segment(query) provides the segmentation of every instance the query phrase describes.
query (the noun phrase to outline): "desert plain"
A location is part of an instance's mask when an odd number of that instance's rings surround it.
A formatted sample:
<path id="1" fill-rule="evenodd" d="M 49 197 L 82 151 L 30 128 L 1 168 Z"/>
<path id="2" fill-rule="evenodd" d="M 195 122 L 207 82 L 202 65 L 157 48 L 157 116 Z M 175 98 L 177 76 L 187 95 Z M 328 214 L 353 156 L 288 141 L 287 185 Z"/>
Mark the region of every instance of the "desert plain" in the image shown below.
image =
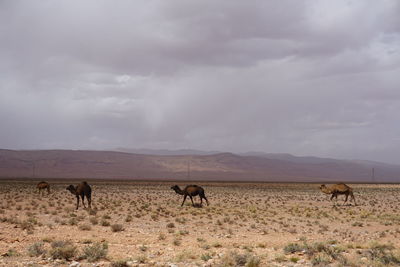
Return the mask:
<path id="1" fill-rule="evenodd" d="M 39 180 L 27 179 L 2 179 L 0 183 L 0 266 L 199 266 L 400 266 L 400 217 L 399 206 L 400 184 L 349 184 L 353 189 L 357 204 L 350 202 L 343 204 L 344 196 L 339 196 L 337 201 L 330 201 L 330 195 L 323 194 L 316 183 L 273 183 L 183 182 L 157 182 L 101 180 L 87 180 L 92 188 L 92 209 L 86 209 L 81 205 L 76 211 L 76 198 L 65 188 L 70 184 L 77 185 L 81 180 L 48 180 L 52 191 L 38 193 L 36 186 Z M 197 184 L 203 187 L 210 204 L 192 206 L 189 197 L 181 208 L 183 196 L 176 194 L 170 187 L 176 184 L 182 188 L 188 184 Z M 199 196 L 193 199 L 199 203 Z"/>

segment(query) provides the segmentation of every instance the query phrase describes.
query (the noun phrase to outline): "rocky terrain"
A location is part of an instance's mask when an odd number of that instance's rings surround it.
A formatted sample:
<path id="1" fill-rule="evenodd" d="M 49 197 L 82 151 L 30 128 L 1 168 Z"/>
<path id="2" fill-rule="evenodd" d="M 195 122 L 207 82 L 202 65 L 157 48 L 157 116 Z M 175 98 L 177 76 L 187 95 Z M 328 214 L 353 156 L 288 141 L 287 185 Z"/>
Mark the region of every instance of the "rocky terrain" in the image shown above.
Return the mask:
<path id="1" fill-rule="evenodd" d="M 209 206 L 193 207 L 188 198 L 184 207 L 180 207 L 183 197 L 170 189 L 173 184 L 169 182 L 145 182 L 102 180 L 88 180 L 93 190 L 91 210 L 81 207 L 75 211 L 76 199 L 66 188 L 69 184 L 78 184 L 76 180 L 48 180 L 52 189 L 49 195 L 45 191 L 40 196 L 36 190 L 37 180 L 21 180 L 0 180 L 0 266 L 251 266 L 398 266 L 400 262 L 400 217 L 398 197 L 400 190 L 400 185 L 372 184 L 350 184 L 354 189 L 357 205 L 350 203 L 343 205 L 344 196 L 339 196 L 338 202 L 330 202 L 329 196 L 319 191 L 318 184 L 294 183 L 221 183 L 205 182 L 201 183 L 210 202 Z M 182 188 L 187 182 L 178 183 Z"/>

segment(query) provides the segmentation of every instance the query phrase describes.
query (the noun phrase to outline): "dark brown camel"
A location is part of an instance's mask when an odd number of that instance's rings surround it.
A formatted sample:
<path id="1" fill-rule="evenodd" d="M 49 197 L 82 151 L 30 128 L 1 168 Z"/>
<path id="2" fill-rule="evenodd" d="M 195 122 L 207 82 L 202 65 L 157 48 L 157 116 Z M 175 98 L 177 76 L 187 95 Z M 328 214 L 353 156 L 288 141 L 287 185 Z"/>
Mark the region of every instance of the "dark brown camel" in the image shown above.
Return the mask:
<path id="1" fill-rule="evenodd" d="M 50 194 L 50 186 L 47 182 L 43 181 L 39 182 L 37 185 L 38 193 L 41 194 L 42 190 L 48 189 L 47 190 L 48 194 Z"/>
<path id="2" fill-rule="evenodd" d="M 204 199 L 205 199 L 207 203 L 208 206 L 210 204 L 205 196 L 204 190 L 202 187 L 195 185 L 189 185 L 184 188 L 182 191 L 178 185 L 175 185 L 171 187 L 177 194 L 184 195 L 184 198 L 182 203 L 181 206 L 183 206 L 187 196 L 189 196 L 191 200 L 193 206 L 195 206 L 194 202 L 193 201 L 193 196 L 195 196 L 199 195 L 200 197 L 201 202 L 200 205 L 202 205 L 203 198 Z"/>
<path id="3" fill-rule="evenodd" d="M 88 183 L 84 181 L 75 187 L 73 185 L 69 185 L 66 189 L 70 191 L 72 194 L 76 196 L 77 200 L 77 204 L 76 209 L 78 209 L 79 205 L 79 197 L 81 197 L 84 208 L 86 208 L 84 201 L 84 197 L 86 196 L 88 203 L 89 208 L 91 208 L 91 188 L 88 184 Z"/>
<path id="4" fill-rule="evenodd" d="M 331 186 L 321 185 L 320 188 L 321 191 L 326 194 L 332 194 L 331 198 L 329 199 L 331 200 L 335 197 L 337 201 L 337 196 L 340 195 L 344 194 L 345 195 L 345 199 L 344 203 L 346 203 L 348 199 L 349 194 L 350 195 L 352 200 L 353 200 L 355 205 L 357 205 L 353 193 L 353 189 L 345 184 L 343 183 L 338 183 L 340 184 L 335 184 Z"/>

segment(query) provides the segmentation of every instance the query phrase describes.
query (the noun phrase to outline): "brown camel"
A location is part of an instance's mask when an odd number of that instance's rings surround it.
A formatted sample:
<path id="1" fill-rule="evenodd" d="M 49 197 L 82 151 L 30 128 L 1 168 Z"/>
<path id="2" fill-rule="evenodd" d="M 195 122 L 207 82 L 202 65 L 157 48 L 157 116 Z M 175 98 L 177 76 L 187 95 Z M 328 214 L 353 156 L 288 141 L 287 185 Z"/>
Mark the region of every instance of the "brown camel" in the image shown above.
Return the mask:
<path id="1" fill-rule="evenodd" d="M 42 190 L 48 189 L 47 190 L 48 194 L 50 194 L 50 186 L 47 182 L 43 181 L 39 182 L 37 185 L 38 193 L 41 194 Z"/>
<path id="2" fill-rule="evenodd" d="M 184 188 L 182 191 L 178 185 L 175 185 L 171 187 L 177 194 L 184 195 L 184 198 L 182 203 L 181 206 L 183 206 L 187 196 L 189 196 L 191 200 L 193 206 L 195 206 L 194 202 L 193 201 L 193 196 L 195 196 L 199 195 L 200 197 L 201 202 L 200 205 L 202 205 L 203 198 L 204 199 L 205 199 L 207 203 L 208 206 L 210 204 L 205 196 L 204 190 L 202 187 L 195 185 L 189 185 Z"/>
<path id="3" fill-rule="evenodd" d="M 331 200 L 335 197 L 337 201 L 337 196 L 340 195 L 344 194 L 345 195 L 345 199 L 344 203 L 346 203 L 348 199 L 349 194 L 350 195 L 352 200 L 353 200 L 355 205 L 357 205 L 353 193 L 353 189 L 345 184 L 343 183 L 338 183 L 340 184 L 335 184 L 331 186 L 327 186 L 324 184 L 320 186 L 320 189 L 323 193 L 328 194 L 332 194 L 331 198 L 329 199 Z"/>
<path id="4" fill-rule="evenodd" d="M 78 209 L 79 205 L 79 197 L 81 197 L 84 208 L 86 208 L 84 201 L 84 197 L 86 196 L 88 203 L 89 208 L 91 208 L 91 188 L 85 180 L 84 182 L 83 182 L 79 184 L 75 187 L 73 185 L 69 185 L 66 189 L 76 196 L 77 200 L 77 204 L 76 209 Z"/>

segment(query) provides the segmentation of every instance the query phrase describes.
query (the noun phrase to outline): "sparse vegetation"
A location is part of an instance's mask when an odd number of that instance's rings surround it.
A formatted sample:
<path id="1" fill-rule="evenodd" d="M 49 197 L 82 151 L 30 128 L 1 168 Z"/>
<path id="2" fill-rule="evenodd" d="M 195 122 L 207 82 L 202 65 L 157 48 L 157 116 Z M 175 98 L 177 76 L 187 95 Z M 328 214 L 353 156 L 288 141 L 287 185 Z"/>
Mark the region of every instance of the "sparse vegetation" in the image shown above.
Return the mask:
<path id="1" fill-rule="evenodd" d="M 76 257 L 78 250 L 76 246 L 70 241 L 65 241 L 61 240 L 63 241 L 55 241 L 51 243 L 51 245 L 50 256 L 54 259 L 62 259 L 69 260 Z"/>
<path id="2" fill-rule="evenodd" d="M 82 258 L 86 259 L 90 262 L 99 261 L 97 260 L 102 259 L 106 257 L 108 252 L 108 244 L 106 243 L 101 243 L 97 242 L 95 243 L 87 246 L 83 248 L 83 253 Z"/>
<path id="3" fill-rule="evenodd" d="M 157 261 L 161 264 L 223 266 L 272 266 L 276 265 L 337 266 L 370 266 L 396 266 L 400 264 L 400 220 L 398 199 L 400 185 L 354 185 L 358 206 L 332 205 L 327 196 L 320 193 L 317 184 L 206 184 L 208 197 L 213 200 L 211 205 L 198 208 L 188 205 L 180 209 L 182 199 L 171 192 L 170 185 L 142 182 L 127 182 L 122 186 L 115 182 L 90 182 L 95 188 L 92 210 L 76 209 L 75 200 L 65 189 L 65 185 L 55 184 L 52 188 L 52 198 L 39 197 L 32 189 L 32 184 L 15 182 L 12 187 L 0 179 L 0 225 L 4 239 L 24 246 L 9 247 L 0 254 L 12 264 L 22 260 L 29 255 L 34 267 L 39 262 L 45 262 L 49 265 L 73 260 L 86 262 L 105 261 L 105 265 L 120 266 L 139 264 L 154 265 Z M 122 255 L 129 255 L 127 259 L 117 260 Z"/>
<path id="4" fill-rule="evenodd" d="M 123 225 L 119 224 L 114 224 L 110 226 L 112 227 L 111 228 L 113 232 L 119 232 L 124 230 L 124 229 Z"/>
<path id="5" fill-rule="evenodd" d="M 44 243 L 42 242 L 37 242 L 28 247 L 28 255 L 32 257 L 35 257 L 40 256 L 46 253 L 47 252 L 44 247 Z"/>
<path id="6" fill-rule="evenodd" d="M 111 263 L 111 267 L 128 267 L 131 265 L 128 265 L 127 260 L 116 260 L 118 261 L 114 261 Z"/>

